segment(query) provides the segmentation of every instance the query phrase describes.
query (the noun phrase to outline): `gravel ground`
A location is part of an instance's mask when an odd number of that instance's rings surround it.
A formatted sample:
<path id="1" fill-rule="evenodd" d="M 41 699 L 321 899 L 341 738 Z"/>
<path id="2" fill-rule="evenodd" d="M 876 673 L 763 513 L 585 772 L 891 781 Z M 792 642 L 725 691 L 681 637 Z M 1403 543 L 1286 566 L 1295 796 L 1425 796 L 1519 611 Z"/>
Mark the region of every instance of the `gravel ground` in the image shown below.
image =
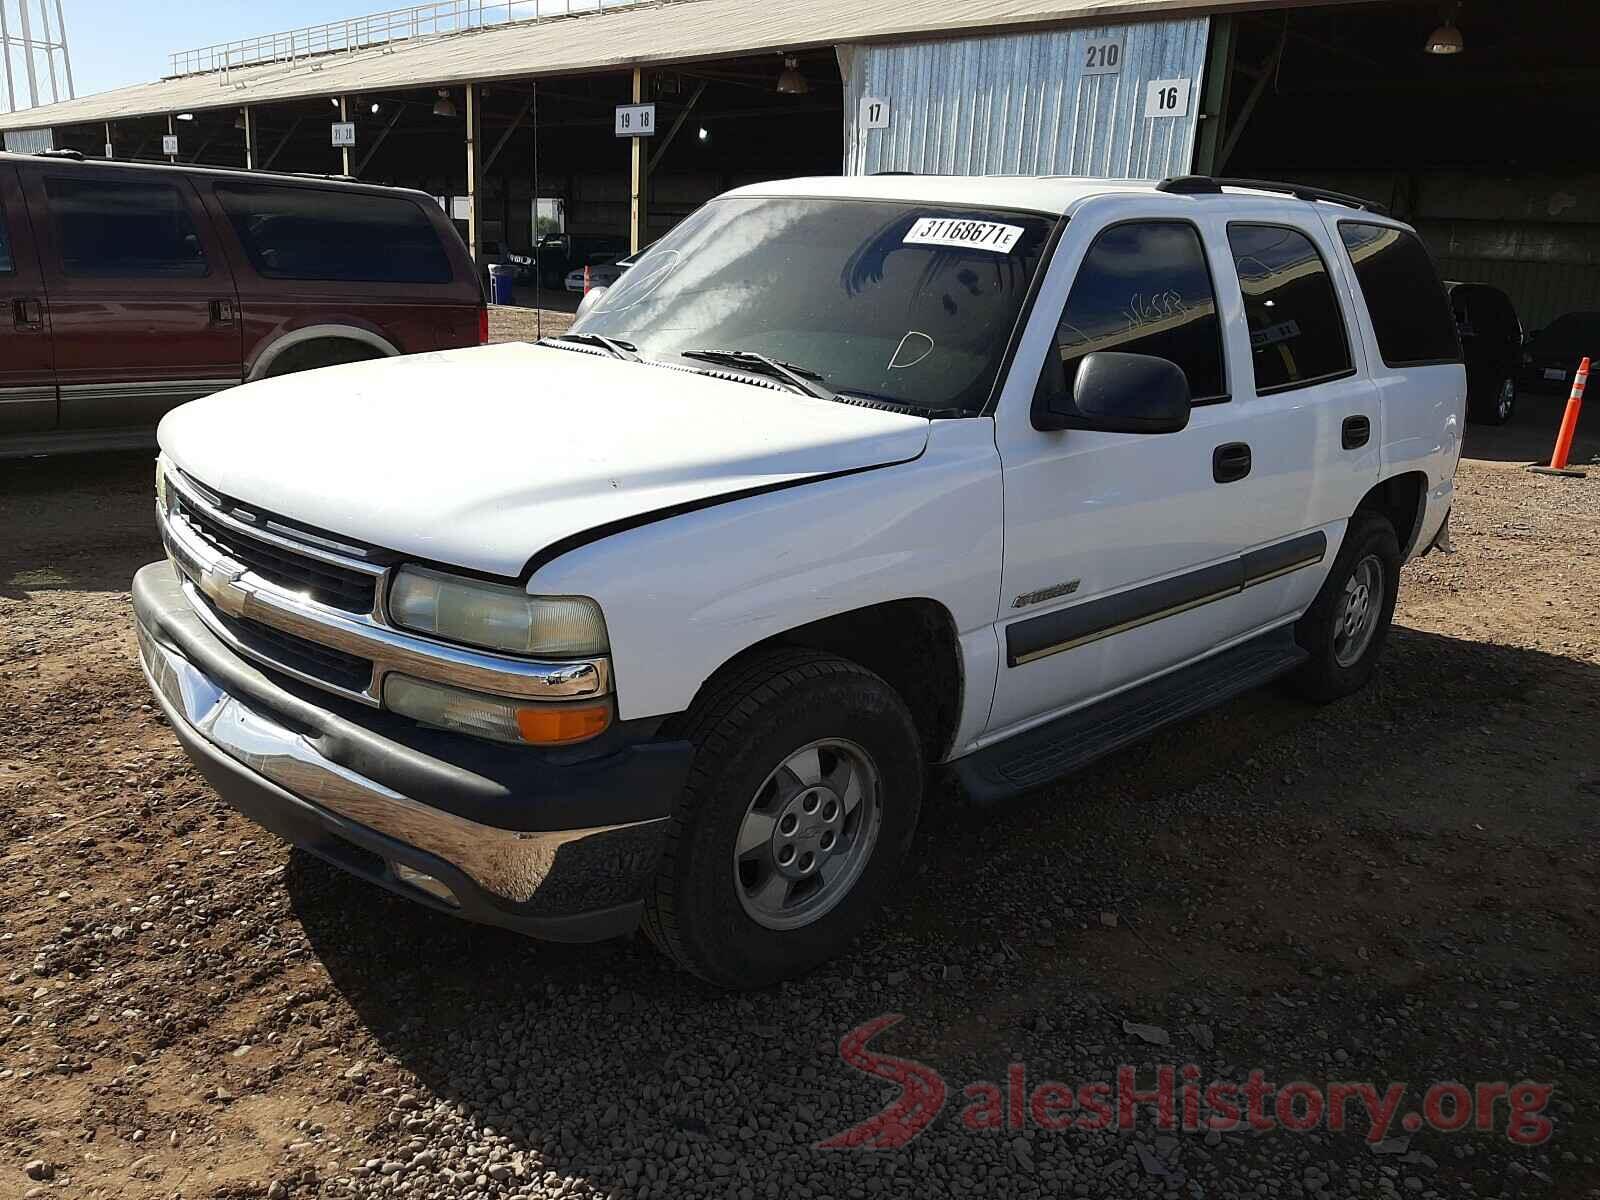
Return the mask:
<path id="1" fill-rule="evenodd" d="M 1408 567 L 1394 637 L 1373 687 L 1320 711 L 1269 690 L 1248 696 L 1004 810 L 976 808 L 948 787 L 930 804 L 899 899 L 846 960 L 803 980 L 758 995 L 721 995 L 669 970 L 640 937 L 586 948 L 546 945 L 449 920 L 376 891 L 278 843 L 214 799 L 153 713 L 135 663 L 127 580 L 155 556 L 148 454 L 0 465 L 0 1197 L 671 1197 L 875 1196 L 1600 1196 L 1600 950 L 1600 473 L 1585 481 L 1538 478 L 1516 468 L 1548 444 L 1548 413 L 1524 427 L 1474 436 L 1453 524 L 1459 552 Z M 1522 1148 L 1497 1131 L 1421 1132 L 1372 1148 L 1357 1117 L 1343 1133 L 1164 1133 L 1143 1105 L 1130 1133 L 967 1128 L 963 1088 L 977 1080 L 1110 1080 L 1127 1063 L 1147 1088 L 1156 1063 L 1196 1063 L 1208 1079 L 1408 1081 L 1407 1111 L 1430 1080 L 1533 1080 L 1554 1084 L 1549 1142 Z M 865 1021 L 904 1014 L 872 1047 L 936 1067 L 950 1087 L 942 1115 L 905 1149 L 817 1150 L 812 1145 L 877 1112 L 898 1090 L 840 1062 L 839 1038 Z"/>

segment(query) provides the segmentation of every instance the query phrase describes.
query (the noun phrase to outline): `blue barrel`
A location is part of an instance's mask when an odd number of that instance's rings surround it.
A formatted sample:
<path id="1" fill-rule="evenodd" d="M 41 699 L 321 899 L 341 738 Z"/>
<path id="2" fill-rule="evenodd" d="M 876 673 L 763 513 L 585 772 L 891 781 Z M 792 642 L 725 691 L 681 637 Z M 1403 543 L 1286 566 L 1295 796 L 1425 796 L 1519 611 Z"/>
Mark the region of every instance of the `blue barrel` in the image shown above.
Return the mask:
<path id="1" fill-rule="evenodd" d="M 514 267 L 509 264 L 491 264 L 488 268 L 490 283 L 491 302 L 498 305 L 511 305 L 514 301 L 513 285 L 514 281 Z"/>

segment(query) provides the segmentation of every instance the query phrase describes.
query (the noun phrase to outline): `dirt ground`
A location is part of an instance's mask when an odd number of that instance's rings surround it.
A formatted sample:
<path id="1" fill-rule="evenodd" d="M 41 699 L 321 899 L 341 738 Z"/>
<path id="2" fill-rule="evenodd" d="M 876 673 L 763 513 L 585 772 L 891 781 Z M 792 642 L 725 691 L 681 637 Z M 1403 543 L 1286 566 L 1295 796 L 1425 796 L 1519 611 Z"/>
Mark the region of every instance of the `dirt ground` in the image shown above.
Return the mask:
<path id="1" fill-rule="evenodd" d="M 1393 638 L 1372 688 L 1320 711 L 1270 689 L 1243 698 L 1002 811 L 975 807 L 948 789 L 928 808 L 902 895 L 848 958 L 811 977 L 756 996 L 723 996 L 669 970 L 641 937 L 586 948 L 539 944 L 438 916 L 370 888 L 278 843 L 215 799 L 154 713 L 136 664 L 128 580 L 158 554 L 148 453 L 0 464 L 0 1196 L 172 1197 L 852 1196 L 887 1194 L 1241 1196 L 1600 1196 L 1600 527 L 1600 468 L 1585 481 L 1534 477 L 1519 468 L 1547 451 L 1557 404 L 1547 402 L 1505 431 L 1473 430 L 1459 476 L 1454 556 L 1433 555 L 1406 568 Z M 963 1087 L 1023 1064 L 1029 1079 L 1110 1080 L 1119 1064 L 1196 1063 L 1208 1078 L 1407 1081 L 1409 1109 L 1432 1080 L 1550 1083 L 1550 1139 L 1525 1148 L 1496 1130 L 1423 1131 L 1373 1149 L 1359 1120 L 1344 1131 L 1164 1135 L 1147 1120 L 1123 1134 L 971 1129 L 961 1118 Z M 896 1090 L 840 1062 L 840 1036 L 891 1012 L 905 1017 L 873 1047 L 937 1067 L 953 1096 L 926 1134 L 901 1151 L 817 1151 L 812 1144 L 876 1112 Z M 1600 459 L 1599 411 L 1586 420 L 1579 458 Z"/>

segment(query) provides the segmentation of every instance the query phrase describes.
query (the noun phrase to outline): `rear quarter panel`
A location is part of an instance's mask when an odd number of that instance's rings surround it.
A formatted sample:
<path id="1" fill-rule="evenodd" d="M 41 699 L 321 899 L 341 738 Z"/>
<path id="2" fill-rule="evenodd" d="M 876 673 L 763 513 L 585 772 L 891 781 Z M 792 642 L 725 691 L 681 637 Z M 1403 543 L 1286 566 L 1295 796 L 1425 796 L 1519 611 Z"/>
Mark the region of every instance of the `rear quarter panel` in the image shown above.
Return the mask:
<path id="1" fill-rule="evenodd" d="M 427 215 L 452 265 L 452 281 L 444 284 L 402 284 L 356 281 L 269 279 L 257 274 L 213 188 L 215 177 L 201 176 L 195 180 L 223 245 L 237 285 L 244 350 L 244 372 L 247 379 L 262 355 L 284 336 L 311 326 L 347 326 L 369 332 L 395 346 L 401 354 L 478 345 L 478 312 L 483 296 L 469 255 L 459 235 L 430 197 L 407 194 Z"/>

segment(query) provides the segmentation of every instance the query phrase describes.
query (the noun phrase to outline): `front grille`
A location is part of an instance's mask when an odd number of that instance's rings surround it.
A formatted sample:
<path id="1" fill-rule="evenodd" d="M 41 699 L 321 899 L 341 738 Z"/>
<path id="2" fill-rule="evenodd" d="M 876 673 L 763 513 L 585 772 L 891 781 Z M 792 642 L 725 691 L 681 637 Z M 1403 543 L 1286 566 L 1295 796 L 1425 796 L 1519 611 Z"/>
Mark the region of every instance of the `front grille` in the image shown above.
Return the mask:
<path id="1" fill-rule="evenodd" d="M 187 504 L 181 494 L 172 497 L 173 509 L 207 542 L 264 579 L 332 607 L 359 614 L 371 613 L 375 605 L 375 581 L 372 576 L 290 551 L 228 528 L 197 507 Z"/>
<path id="2" fill-rule="evenodd" d="M 360 693 L 368 691 L 372 683 L 373 665 L 370 660 L 312 642 L 252 620 L 231 617 L 208 605 L 213 618 L 247 650 L 289 670 L 347 691 Z"/>

